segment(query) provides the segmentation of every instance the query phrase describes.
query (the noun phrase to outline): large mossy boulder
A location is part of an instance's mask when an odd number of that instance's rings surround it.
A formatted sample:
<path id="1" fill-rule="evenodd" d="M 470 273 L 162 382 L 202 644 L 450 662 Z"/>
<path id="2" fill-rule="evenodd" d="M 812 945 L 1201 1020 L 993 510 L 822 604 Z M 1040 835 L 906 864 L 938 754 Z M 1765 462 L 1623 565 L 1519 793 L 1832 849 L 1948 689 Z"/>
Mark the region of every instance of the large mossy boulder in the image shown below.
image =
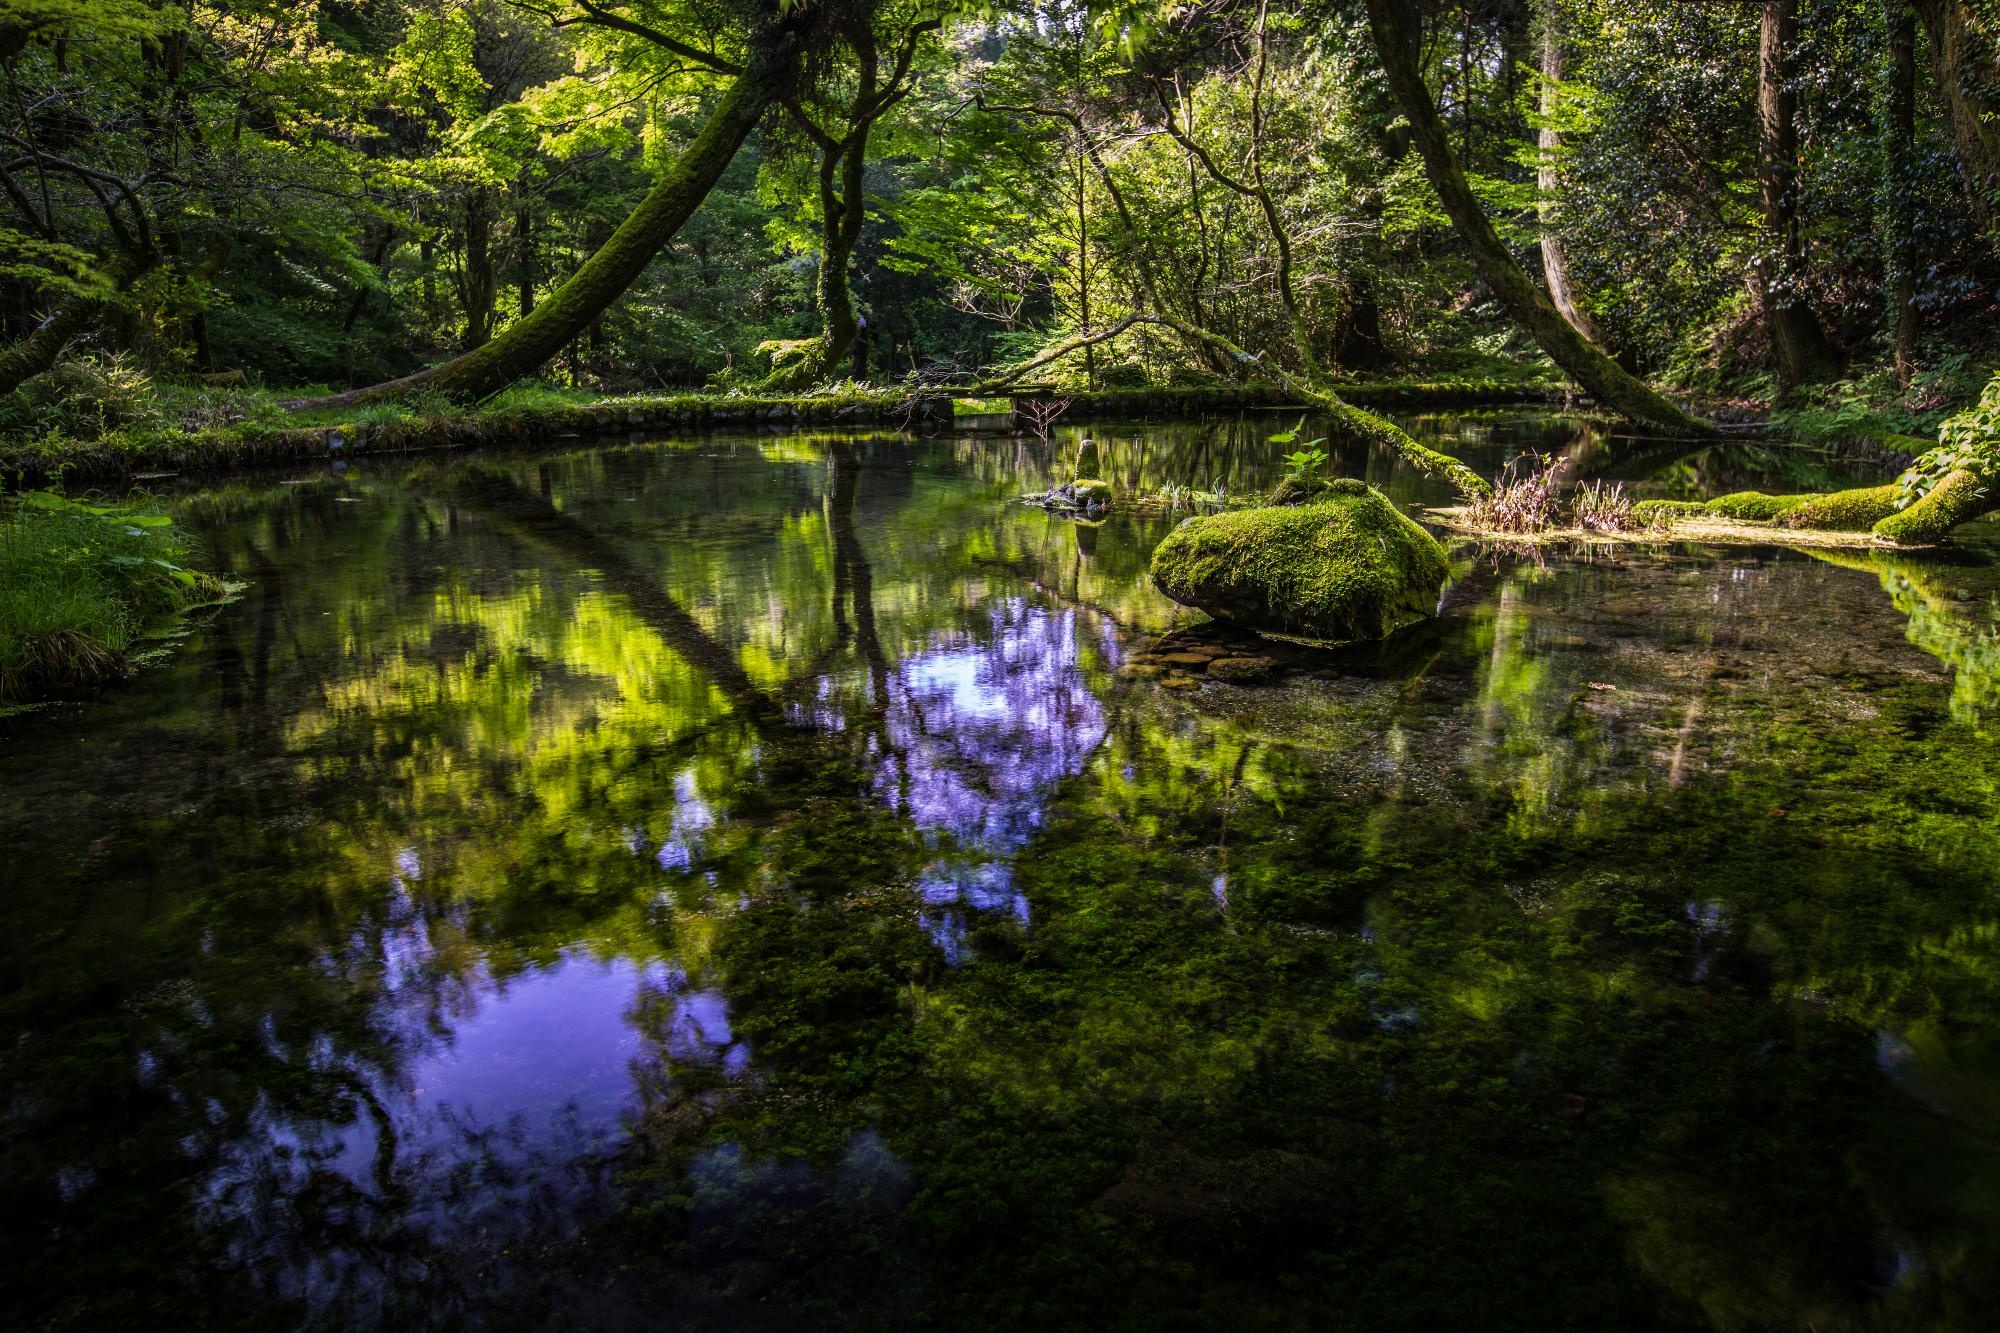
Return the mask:
<path id="1" fill-rule="evenodd" d="M 1157 587 L 1172 600 L 1246 627 L 1332 641 L 1376 640 L 1433 613 L 1449 570 L 1444 546 L 1381 495 L 1356 479 L 1334 482 L 1320 497 L 1305 505 L 1231 511 L 1186 521 L 1155 548 L 1150 571 Z"/>

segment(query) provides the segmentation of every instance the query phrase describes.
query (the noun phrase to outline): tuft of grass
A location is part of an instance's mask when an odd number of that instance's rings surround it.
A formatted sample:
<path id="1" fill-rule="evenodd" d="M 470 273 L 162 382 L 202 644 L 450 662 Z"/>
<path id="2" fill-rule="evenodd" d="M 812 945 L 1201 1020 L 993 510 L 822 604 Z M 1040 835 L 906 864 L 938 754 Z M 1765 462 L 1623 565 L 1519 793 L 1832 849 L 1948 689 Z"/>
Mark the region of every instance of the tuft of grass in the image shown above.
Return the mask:
<path id="1" fill-rule="evenodd" d="M 130 669 L 134 645 L 185 609 L 215 599 L 227 590 L 217 579 L 189 568 L 192 546 L 167 516 L 128 506 L 86 504 L 43 490 L 18 497 L 0 514 L 0 703 L 109 678 Z"/>
<path id="2" fill-rule="evenodd" d="M 1474 497 L 1465 507 L 1466 521 L 1480 528 L 1502 533 L 1529 534 L 1544 532 L 1558 526 L 1559 490 L 1553 458 L 1542 454 L 1525 454 L 1512 461 L 1495 484 L 1491 494 Z M 1516 474 L 1515 465 L 1527 460 L 1526 469 Z"/>
<path id="3" fill-rule="evenodd" d="M 1572 512 L 1577 526 L 1586 530 L 1606 532 L 1621 532 L 1647 525 L 1647 521 L 1635 516 L 1633 500 L 1626 494 L 1622 483 L 1593 481 L 1579 487 L 1572 498 Z"/>

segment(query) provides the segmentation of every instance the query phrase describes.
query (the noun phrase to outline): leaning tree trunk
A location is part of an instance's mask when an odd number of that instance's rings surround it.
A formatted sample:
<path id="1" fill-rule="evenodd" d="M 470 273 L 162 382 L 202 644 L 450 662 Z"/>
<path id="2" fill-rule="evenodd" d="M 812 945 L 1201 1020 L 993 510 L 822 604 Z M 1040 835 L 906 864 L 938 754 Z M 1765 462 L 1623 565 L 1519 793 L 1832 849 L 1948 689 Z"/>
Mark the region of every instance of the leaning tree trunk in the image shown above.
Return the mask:
<path id="1" fill-rule="evenodd" d="M 1610 408 L 1637 423 L 1671 434 L 1707 434 L 1713 427 L 1681 409 L 1623 369 L 1570 326 L 1503 244 L 1472 190 L 1449 142 L 1448 132 L 1424 81 L 1409 38 L 1416 24 L 1398 0 L 1367 0 L 1371 29 L 1387 80 L 1410 124 L 1411 134 L 1424 158 L 1429 178 L 1462 241 L 1468 246 L 1486 284 L 1517 321 L 1577 383 Z"/>
<path id="2" fill-rule="evenodd" d="M 1552 122 L 1557 110 L 1564 63 L 1559 15 L 1552 4 L 1545 16 L 1542 40 L 1540 113 L 1543 121 L 1538 134 L 1538 168 L 1537 181 L 1541 255 L 1545 282 L 1551 302 L 1562 317 L 1580 335 L 1594 344 L 1603 342 L 1598 331 L 1576 298 L 1563 243 L 1554 225 L 1554 206 L 1561 184 L 1558 160 L 1563 138 Z"/>
<path id="3" fill-rule="evenodd" d="M 1982 14 L 1970 0 L 1914 0 L 1914 6 L 1925 28 L 1937 85 L 1946 105 L 1955 148 L 1973 202 L 1987 230 L 2000 234 L 2000 16 L 1989 5 Z"/>
<path id="4" fill-rule="evenodd" d="M 1789 55 L 1795 34 L 1796 0 L 1764 0 L 1761 20 L 1758 109 L 1759 153 L 1758 174 L 1767 252 L 1753 265 L 1752 280 L 1773 345 L 1780 386 L 1786 390 L 1838 371 L 1838 357 L 1802 290 L 1803 260 L 1798 215 L 1798 160 L 1795 121 L 1795 97 L 1789 82 Z"/>
<path id="5" fill-rule="evenodd" d="M 0 353 L 0 395 L 10 393 L 30 379 L 51 369 L 67 345 L 107 312 L 112 304 L 112 298 L 98 294 L 67 293 L 32 331 Z M 147 252 L 139 254 L 121 253 L 106 268 L 114 294 L 124 291 L 158 263 L 158 254 Z"/>
<path id="6" fill-rule="evenodd" d="M 730 84 L 688 149 L 603 245 L 559 289 L 491 341 L 452 360 L 401 379 L 321 399 L 293 401 L 291 408 L 331 408 L 425 392 L 461 401 L 487 398 L 535 371 L 591 325 L 625 291 L 704 200 L 774 97 L 785 57 L 773 52 Z"/>
<path id="7" fill-rule="evenodd" d="M 1266 362 L 1228 338 L 1170 316 L 1139 311 L 1099 330 L 1080 333 L 994 374 L 972 389 L 979 396 L 996 396 L 1019 384 L 1027 375 L 1056 360 L 1114 338 L 1135 325 L 1152 325 L 1168 328 L 1192 344 L 1206 345 L 1238 367 L 1258 367 L 1300 400 L 1328 414 L 1335 434 L 1344 440 L 1389 450 L 1424 474 L 1446 480 L 1468 500 L 1493 493 L 1491 485 L 1460 461 L 1424 446 L 1392 422 L 1344 401 L 1325 382 L 1295 376 L 1274 363 Z"/>

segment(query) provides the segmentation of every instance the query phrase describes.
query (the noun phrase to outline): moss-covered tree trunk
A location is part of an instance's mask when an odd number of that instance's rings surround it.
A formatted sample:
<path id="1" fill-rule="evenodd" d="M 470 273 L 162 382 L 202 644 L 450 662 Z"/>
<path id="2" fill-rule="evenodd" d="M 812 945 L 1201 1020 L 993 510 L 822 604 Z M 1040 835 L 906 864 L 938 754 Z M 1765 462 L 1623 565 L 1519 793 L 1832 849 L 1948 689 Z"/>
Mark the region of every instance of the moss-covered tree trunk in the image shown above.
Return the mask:
<path id="1" fill-rule="evenodd" d="M 1752 282 L 1772 344 L 1780 385 L 1788 389 L 1838 372 L 1839 359 L 1803 290 L 1803 258 L 1798 215 L 1798 161 L 1794 101 L 1789 68 L 1796 24 L 1796 0 L 1763 0 L 1760 36 L 1758 117 L 1758 177 L 1765 232 L 1765 251 L 1753 265 Z"/>
<path id="2" fill-rule="evenodd" d="M 426 392 L 457 400 L 479 400 L 534 372 L 584 331 L 626 290 L 705 199 L 775 95 L 786 60 L 773 51 L 726 87 L 694 141 L 606 242 L 558 290 L 486 344 L 455 359 L 404 378 L 326 398 L 292 403 L 293 407 L 339 407 Z"/>
<path id="3" fill-rule="evenodd" d="M 124 291 L 158 263 L 158 255 L 149 252 L 141 254 L 120 254 L 107 267 L 106 274 L 112 293 L 66 293 L 32 331 L 0 352 L 0 396 L 14 391 L 29 380 L 51 369 L 67 345 L 107 313 L 116 294 Z"/>
<path id="4" fill-rule="evenodd" d="M 1412 40 L 1418 25 L 1401 0 L 1367 0 L 1370 27 L 1387 80 L 1411 126 L 1411 134 L 1424 158 L 1428 176 L 1460 238 L 1468 246 L 1486 284 L 1524 330 L 1538 342 L 1564 371 L 1606 406 L 1637 423 L 1670 434 L 1705 434 L 1711 426 L 1681 409 L 1623 369 L 1570 325 L 1503 244 L 1472 190 L 1448 139 L 1448 131 L 1419 69 Z"/>
<path id="5" fill-rule="evenodd" d="M 821 212 L 821 255 L 815 285 L 815 304 L 821 331 L 791 360 L 775 367 L 762 386 L 769 391 L 802 388 L 825 380 L 847 359 L 859 336 L 859 323 L 854 308 L 849 269 L 865 215 L 863 200 L 869 122 L 856 123 L 846 139 L 822 147 L 819 168 L 819 193 Z"/>
<path id="6" fill-rule="evenodd" d="M 1334 432 L 1343 439 L 1393 451 L 1422 473 L 1446 480 L 1467 499 L 1492 493 L 1491 485 L 1460 461 L 1424 446 L 1390 421 L 1344 401 L 1326 384 L 1301 378 L 1255 356 L 1230 339 L 1173 317 L 1144 312 L 1130 315 L 1105 328 L 1076 335 L 994 375 L 974 388 L 977 393 L 991 395 L 1004 392 L 1041 367 L 1095 344 L 1105 342 L 1137 324 L 1154 325 L 1170 329 L 1192 344 L 1207 345 L 1237 368 L 1255 368 L 1274 377 L 1284 389 L 1328 415 Z"/>

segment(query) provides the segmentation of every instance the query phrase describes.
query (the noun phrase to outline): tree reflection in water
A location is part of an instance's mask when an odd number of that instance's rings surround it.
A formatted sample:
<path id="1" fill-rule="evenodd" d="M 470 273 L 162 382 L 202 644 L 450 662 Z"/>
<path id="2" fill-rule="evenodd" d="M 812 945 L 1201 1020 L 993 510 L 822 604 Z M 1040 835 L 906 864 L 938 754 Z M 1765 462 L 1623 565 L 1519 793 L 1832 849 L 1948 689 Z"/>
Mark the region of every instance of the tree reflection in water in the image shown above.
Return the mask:
<path id="1" fill-rule="evenodd" d="M 1290 655 L 1269 685 L 1174 692 L 1115 674 L 1130 641 L 1181 621 L 1143 577 L 1162 519 L 1076 529 L 1011 501 L 1049 461 L 1009 446 L 771 437 L 445 466 L 191 497 L 188 516 L 252 590 L 187 656 L 111 695 L 82 730 L 16 720 L 0 843 L 8 989 L 7 1281 L 25 1321 L 104 1324 L 239 1311 L 253 1323 L 645 1323 L 667 1308 L 694 1325 L 1074 1322 L 1172 1308 L 1194 1325 L 1312 1322 L 1331 1289 L 1356 1327 L 1462 1322 L 1464 1291 L 1528 1318 L 1588 1307 L 1635 1325 L 1951 1326 L 1989 1302 L 2000 1219 L 1992 1143 L 1996 793 L 1987 748 L 1992 568 L 1698 552 L 1478 564 L 1431 626 L 1386 647 Z M 1268 421 L 1105 433 L 1108 468 L 1129 484 L 1257 484 Z M 1604 441 L 1478 422 L 1493 457 L 1548 437 L 1594 465 Z M 1758 464 L 1720 455 L 1673 459 L 1659 484 Z M 1415 488 L 1362 457 L 1343 468 Z"/>

